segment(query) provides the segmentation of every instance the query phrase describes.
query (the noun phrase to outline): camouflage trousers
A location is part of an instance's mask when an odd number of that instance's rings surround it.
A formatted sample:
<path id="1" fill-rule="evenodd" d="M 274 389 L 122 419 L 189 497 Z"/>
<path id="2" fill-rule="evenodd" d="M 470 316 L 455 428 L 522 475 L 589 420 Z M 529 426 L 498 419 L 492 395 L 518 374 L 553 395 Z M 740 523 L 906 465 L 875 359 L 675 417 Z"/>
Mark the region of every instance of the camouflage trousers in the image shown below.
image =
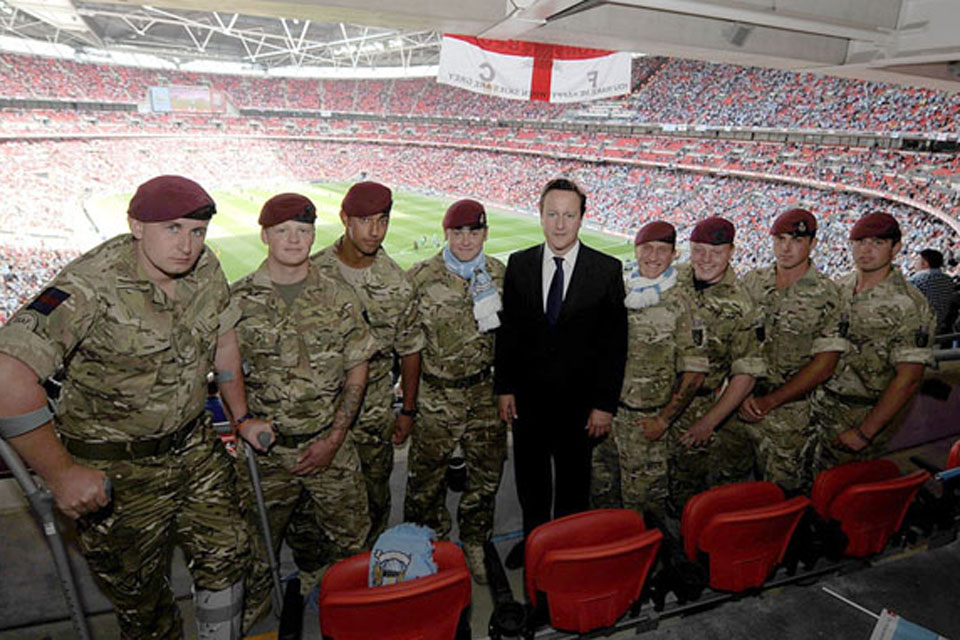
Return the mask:
<path id="1" fill-rule="evenodd" d="M 363 404 L 352 432 L 361 463 L 367 492 L 368 508 L 371 526 L 366 547 L 370 547 L 387 527 L 391 511 L 391 495 L 389 481 L 393 469 L 394 451 L 392 440 L 395 422 L 394 408 L 395 398 L 392 377 L 389 373 L 367 386 Z"/>
<path id="2" fill-rule="evenodd" d="M 392 377 L 388 374 L 368 384 L 358 417 L 349 434 L 359 458 L 366 490 L 370 528 L 364 548 L 369 549 L 387 527 L 391 509 L 391 498 L 389 481 L 393 468 L 393 454 L 392 436 L 395 420 L 393 409 L 394 397 Z M 298 566 L 323 566 L 329 563 L 332 551 L 316 525 L 316 516 L 311 513 L 314 508 L 311 501 L 303 500 L 291 516 L 287 530 L 287 543 Z"/>
<path id="3" fill-rule="evenodd" d="M 810 455 L 814 474 L 837 465 L 848 462 L 878 458 L 882 456 L 889 441 L 893 435 L 892 429 L 887 428 L 874 439 L 873 443 L 856 452 L 834 444 L 838 435 L 842 432 L 859 426 L 873 408 L 873 403 L 867 403 L 866 399 L 852 402 L 822 388 L 817 389 L 811 401 L 812 413 L 811 421 L 815 432 Z"/>
<path id="4" fill-rule="evenodd" d="M 637 410 L 621 407 L 614 418 L 612 433 L 593 449 L 591 488 L 591 504 L 593 508 L 630 508 L 643 515 L 644 511 L 654 514 L 662 523 L 664 519 L 666 502 L 668 495 L 668 461 L 673 428 L 669 429 L 659 440 L 651 441 L 645 437 L 638 423 L 642 418 L 653 417 L 658 414 L 659 408 Z"/>
<path id="5" fill-rule="evenodd" d="M 222 590 L 243 579 L 249 559 L 247 534 L 238 506 L 233 462 L 207 420 L 202 420 L 181 451 L 129 461 L 77 460 L 82 464 L 103 470 L 113 482 L 113 503 L 108 514 L 94 514 L 77 520 L 78 544 L 99 586 L 115 607 L 122 637 L 129 640 L 183 638 L 182 622 L 170 585 L 170 565 L 174 546 L 179 545 L 184 553 L 196 589 Z"/>
<path id="6" fill-rule="evenodd" d="M 751 442 L 743 423 L 733 417 L 722 424 L 705 446 L 687 448 L 675 441 L 671 448 L 668 476 L 671 508 L 677 516 L 682 513 L 684 503 L 696 494 L 718 485 L 750 479 L 754 465 L 754 454 Z M 677 437 L 707 412 L 714 402 L 714 396 L 696 397 L 672 429 Z"/>
<path id="7" fill-rule="evenodd" d="M 813 430 L 810 418 L 810 401 L 804 397 L 771 410 L 759 423 L 744 423 L 756 453 L 757 467 L 761 479 L 776 483 L 789 492 L 808 492 L 812 485 L 812 459 L 810 442 L 813 438 Z"/>
<path id="8" fill-rule="evenodd" d="M 482 543 L 492 536 L 496 497 L 506 457 L 506 429 L 499 420 L 492 382 L 488 380 L 465 389 L 437 387 L 425 381 L 421 381 L 419 405 L 420 413 L 413 431 L 409 456 L 409 468 L 404 506 L 404 520 L 430 526 L 442 538 L 448 538 L 451 528 L 451 517 L 445 505 L 447 492 L 446 472 L 451 455 L 458 443 L 461 447 L 466 465 L 466 485 L 460 498 L 457 517 L 460 538 L 462 542 Z"/>
<path id="9" fill-rule="evenodd" d="M 289 541 L 297 536 L 286 529 L 296 507 L 304 508 L 303 519 L 312 518 L 307 539 L 294 541 L 302 547 L 316 542 L 318 535 L 324 539 L 319 550 L 294 559 L 311 563 L 299 566 L 304 591 L 314 588 L 302 577 L 320 575 L 325 566 L 335 561 L 362 552 L 369 528 L 365 488 L 357 454 L 349 434 L 336 453 L 329 468 L 321 473 L 305 476 L 294 475 L 289 470 L 296 466 L 297 456 L 309 443 L 297 448 L 273 447 L 268 454 L 257 454 L 257 465 L 275 553 L 279 556 L 281 544 L 285 537 Z M 271 596 L 272 580 L 266 548 L 262 534 L 260 516 L 253 491 L 246 454 L 246 447 L 240 447 L 237 463 L 242 480 L 240 487 L 241 502 L 248 528 L 252 552 L 252 566 L 246 582 L 245 619 L 250 620 L 252 616 Z"/>

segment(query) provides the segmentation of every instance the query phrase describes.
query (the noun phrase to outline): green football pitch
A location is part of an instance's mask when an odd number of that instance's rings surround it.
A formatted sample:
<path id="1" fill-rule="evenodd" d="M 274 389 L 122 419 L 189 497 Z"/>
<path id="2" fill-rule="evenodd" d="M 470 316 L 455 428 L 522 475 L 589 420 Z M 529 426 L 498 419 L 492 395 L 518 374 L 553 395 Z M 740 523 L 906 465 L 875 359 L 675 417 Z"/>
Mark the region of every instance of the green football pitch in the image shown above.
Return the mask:
<path id="1" fill-rule="evenodd" d="M 233 281 L 254 270 L 265 258 L 266 248 L 261 241 L 257 219 L 262 204 L 275 193 L 294 191 L 308 196 L 317 206 L 317 236 L 313 250 L 318 250 L 332 243 L 342 234 L 343 228 L 338 215 L 340 203 L 349 184 L 307 184 L 301 183 L 260 188 L 239 188 L 211 192 L 218 205 L 218 214 L 213 218 L 208 235 L 208 243 L 218 255 L 229 280 Z M 451 199 L 432 197 L 406 191 L 396 192 L 389 230 L 384 244 L 389 255 L 405 268 L 434 255 L 443 243 L 441 220 Z M 488 207 L 490 233 L 484 251 L 505 261 L 511 252 L 542 242 L 543 238 L 537 217 Z M 131 194 L 117 195 L 101 199 L 90 208 L 102 231 L 110 235 L 122 232 L 125 219 L 118 220 L 117 212 L 125 209 Z M 621 237 L 583 230 L 581 236 L 587 245 L 623 259 L 632 257 L 632 243 Z M 111 223 L 100 223 L 109 219 Z"/>

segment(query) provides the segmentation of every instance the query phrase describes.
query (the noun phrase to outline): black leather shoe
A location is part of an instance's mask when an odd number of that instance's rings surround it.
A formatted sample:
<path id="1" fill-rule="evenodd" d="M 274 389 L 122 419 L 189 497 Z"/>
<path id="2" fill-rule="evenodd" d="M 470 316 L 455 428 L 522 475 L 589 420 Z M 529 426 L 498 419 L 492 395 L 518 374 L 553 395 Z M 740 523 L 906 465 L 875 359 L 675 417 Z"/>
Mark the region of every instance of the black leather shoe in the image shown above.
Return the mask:
<path id="1" fill-rule="evenodd" d="M 524 552 L 525 548 L 525 540 L 520 540 L 511 550 L 508 554 L 505 560 L 505 566 L 507 569 L 514 570 L 522 568 L 524 565 L 525 556 Z"/>

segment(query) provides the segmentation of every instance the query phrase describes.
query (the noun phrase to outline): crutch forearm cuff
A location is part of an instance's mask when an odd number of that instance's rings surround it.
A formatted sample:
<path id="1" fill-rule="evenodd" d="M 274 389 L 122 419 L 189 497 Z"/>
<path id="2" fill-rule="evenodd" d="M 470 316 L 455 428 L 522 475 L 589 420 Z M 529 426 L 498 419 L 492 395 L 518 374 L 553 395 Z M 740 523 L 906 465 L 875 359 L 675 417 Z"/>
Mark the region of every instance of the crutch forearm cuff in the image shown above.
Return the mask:
<path id="1" fill-rule="evenodd" d="M 44 406 L 32 411 L 18 416 L 0 417 L 0 435 L 4 440 L 8 440 L 30 432 L 38 428 L 51 421 L 54 417 L 48 406 Z"/>

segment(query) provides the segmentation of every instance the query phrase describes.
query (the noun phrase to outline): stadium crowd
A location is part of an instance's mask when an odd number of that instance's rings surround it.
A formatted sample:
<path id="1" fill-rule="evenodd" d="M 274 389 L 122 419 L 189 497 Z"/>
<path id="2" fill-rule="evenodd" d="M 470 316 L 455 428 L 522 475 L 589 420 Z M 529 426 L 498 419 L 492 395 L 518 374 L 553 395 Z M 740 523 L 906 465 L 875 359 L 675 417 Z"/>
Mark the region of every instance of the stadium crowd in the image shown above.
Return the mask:
<path id="1" fill-rule="evenodd" d="M 182 135 L 227 136 L 246 135 L 355 140 L 398 143 L 419 142 L 582 157 L 601 157 L 615 160 L 673 165 L 680 168 L 695 167 L 724 171 L 740 171 L 813 180 L 893 194 L 922 202 L 945 211 L 955 211 L 960 204 L 960 192 L 948 186 L 951 176 L 960 174 L 960 158 L 953 154 L 833 146 L 817 147 L 808 145 L 653 136 L 626 136 L 596 132 L 541 131 L 494 126 L 355 121 L 341 119 L 219 116 L 188 114 L 79 113 L 48 110 L 4 110 L 0 116 L 0 133 L 21 137 L 66 135 Z"/>
<path id="2" fill-rule="evenodd" d="M 487 120 L 518 119 L 535 120 L 577 119 L 584 110 L 606 109 L 619 121 L 823 130 L 828 129 L 877 132 L 957 132 L 960 96 L 919 88 L 776 70 L 667 58 L 637 58 L 633 74 L 634 90 L 630 95 L 588 105 L 553 105 L 545 103 L 503 100 L 436 83 L 433 78 L 377 80 L 319 80 L 209 74 L 92 64 L 0 53 L 0 97 L 131 103 L 145 103 L 150 86 L 202 86 L 226 93 L 236 108 L 324 110 L 335 112 L 473 118 Z M 820 98 L 812 103 L 805 98 L 814 94 Z"/>
<path id="3" fill-rule="evenodd" d="M 957 155 L 892 150 L 539 129 L 503 126 L 494 120 L 576 118 L 578 107 L 498 100 L 421 79 L 373 80 L 313 80 L 220 75 L 90 64 L 2 53 L 0 57 L 0 97 L 87 100 L 129 104 L 145 101 L 149 86 L 206 86 L 227 93 L 237 107 L 475 118 L 489 122 L 440 123 L 354 120 L 343 117 L 313 117 L 14 108 L 0 109 L 0 178 L 15 186 L 0 214 L 0 231 L 68 237 L 87 224 L 79 216 L 81 200 L 119 184 L 135 183 L 161 171 L 193 175 L 206 184 L 229 186 L 263 179 L 348 180 L 363 172 L 402 187 L 449 196 L 467 192 L 514 209 L 532 211 L 530 196 L 547 175 L 575 175 L 592 193 L 591 224 L 627 235 L 650 216 L 668 216 L 684 231 L 706 216 L 721 213 L 732 217 L 760 252 L 739 252 L 734 261 L 740 270 L 771 258 L 762 237 L 766 218 L 791 203 L 801 202 L 825 215 L 821 259 L 828 274 L 848 269 L 842 228 L 872 204 L 866 197 L 776 181 L 780 178 L 854 188 L 910 199 L 955 216 L 960 204 L 960 192 L 949 187 L 949 178 L 960 173 Z M 589 105 L 637 121 L 807 128 L 828 127 L 874 131 L 956 131 L 958 99 L 939 92 L 786 72 L 647 56 L 634 60 L 632 95 Z M 950 256 L 958 252 L 955 236 L 946 225 L 905 205 L 889 205 L 904 220 L 907 239 L 924 239 Z M 797 101 L 812 91 L 825 98 L 813 105 Z"/>
<path id="4" fill-rule="evenodd" d="M 15 191 L 0 219 L 0 230 L 41 233 L 60 230 L 66 233 L 81 222 L 63 214 L 80 209 L 77 202 L 92 193 L 109 192 L 114 184 L 129 184 L 160 171 L 190 173 L 215 186 L 233 186 L 265 180 L 348 180 L 365 172 L 391 184 L 428 193 L 452 195 L 468 192 L 484 200 L 526 212 L 535 209 L 531 196 L 545 176 L 561 174 L 575 177 L 590 189 L 592 206 L 588 221 L 609 231 L 630 235 L 645 220 L 666 215 L 684 231 L 706 216 L 721 214 L 731 217 L 747 233 L 761 235 L 768 218 L 792 203 L 802 202 L 824 215 L 825 238 L 833 238 L 832 228 L 837 227 L 836 241 L 820 245 L 827 272 L 835 274 L 847 269 L 846 252 L 829 250 L 844 245 L 842 228 L 859 214 L 875 206 L 872 200 L 860 196 L 783 183 L 659 168 L 445 147 L 260 139 L 238 140 L 225 137 L 201 141 L 165 138 L 9 141 L 0 145 L 0 179 L 25 187 Z M 888 205 L 904 222 L 907 238 L 922 238 L 949 254 L 960 253 L 955 234 L 943 223 L 904 205 Z M 762 247 L 760 252 L 739 252 L 735 263 L 740 269 L 769 260 L 765 243 L 751 241 L 750 246 Z"/>
<path id="5" fill-rule="evenodd" d="M 4 324 L 20 306 L 36 295 L 42 285 L 50 280 L 71 260 L 79 255 L 78 251 L 22 247 L 0 244 L 0 325 Z"/>

